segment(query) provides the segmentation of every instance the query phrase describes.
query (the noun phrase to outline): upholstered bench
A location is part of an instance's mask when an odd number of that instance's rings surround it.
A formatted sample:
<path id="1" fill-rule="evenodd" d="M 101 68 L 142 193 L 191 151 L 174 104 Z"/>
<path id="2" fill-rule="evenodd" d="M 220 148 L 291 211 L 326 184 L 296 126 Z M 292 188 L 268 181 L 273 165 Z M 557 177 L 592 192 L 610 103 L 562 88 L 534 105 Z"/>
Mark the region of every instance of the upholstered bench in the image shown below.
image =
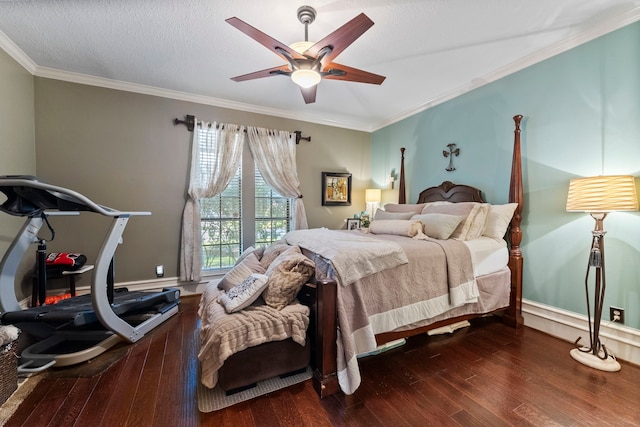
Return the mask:
<path id="1" fill-rule="evenodd" d="M 212 388 L 219 384 L 226 392 L 244 388 L 266 379 L 299 371 L 305 368 L 309 364 L 310 348 L 307 338 L 310 308 L 296 301 L 279 310 L 267 306 L 261 298 L 242 310 L 234 313 L 226 313 L 223 307 L 218 301 L 223 292 L 214 285 L 209 285 L 203 293 L 199 310 L 201 320 L 200 335 L 200 350 L 198 355 L 201 365 L 201 383 L 207 387 Z"/>
<path id="2" fill-rule="evenodd" d="M 310 346 L 307 339 L 310 308 L 300 303 L 296 298 L 301 288 L 315 273 L 315 263 L 302 254 L 299 247 L 286 245 L 283 241 L 275 243 L 264 249 L 252 247 L 244 251 L 233 268 L 218 282 L 210 282 L 203 292 L 199 310 L 201 320 L 199 357 L 201 369 L 201 383 L 212 389 L 218 382 L 225 391 L 238 389 L 275 376 L 287 374 L 306 368 L 310 359 Z"/>
<path id="3" fill-rule="evenodd" d="M 284 340 L 267 342 L 244 350 L 234 354 L 228 358 L 218 372 L 218 385 L 229 394 L 255 386 L 257 382 L 279 376 L 283 377 L 304 371 L 309 364 L 310 356 L 310 347 L 308 339 L 303 347 L 290 338 Z"/>

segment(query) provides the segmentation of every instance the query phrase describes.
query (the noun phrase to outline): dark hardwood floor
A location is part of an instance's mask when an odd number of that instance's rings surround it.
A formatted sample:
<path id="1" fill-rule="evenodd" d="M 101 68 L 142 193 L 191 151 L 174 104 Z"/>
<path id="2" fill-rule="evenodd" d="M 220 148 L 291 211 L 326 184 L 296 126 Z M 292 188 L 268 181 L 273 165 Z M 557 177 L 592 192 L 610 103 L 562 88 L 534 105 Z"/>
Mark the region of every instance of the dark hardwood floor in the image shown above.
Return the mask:
<path id="1" fill-rule="evenodd" d="M 84 365 L 48 371 L 7 422 L 7 426 L 175 426 L 219 425 L 224 426 L 414 426 L 434 425 L 499 426 L 503 425 L 618 426 L 640 425 L 640 367 L 624 363 L 620 373 L 604 373 L 579 365 L 568 356 L 572 345 L 526 327 L 517 332 L 492 319 L 483 319 L 452 335 L 435 337 L 421 336 L 411 338 L 405 346 L 361 361 L 363 384 L 353 396 L 340 394 L 320 400 L 308 381 L 214 413 L 199 413 L 196 400 L 197 350 L 193 337 L 198 326 L 196 297 L 183 297 L 180 313 L 135 344 L 116 348 Z"/>

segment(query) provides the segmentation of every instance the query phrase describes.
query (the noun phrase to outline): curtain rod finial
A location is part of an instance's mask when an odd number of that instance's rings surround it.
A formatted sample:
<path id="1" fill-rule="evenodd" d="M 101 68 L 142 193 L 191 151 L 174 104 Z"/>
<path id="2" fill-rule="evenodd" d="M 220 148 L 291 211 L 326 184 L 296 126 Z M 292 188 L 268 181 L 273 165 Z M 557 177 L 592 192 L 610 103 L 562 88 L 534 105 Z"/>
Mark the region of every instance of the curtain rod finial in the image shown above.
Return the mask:
<path id="1" fill-rule="evenodd" d="M 303 137 L 302 136 L 302 131 L 296 130 L 298 131 L 294 131 L 294 132 L 296 136 L 296 144 L 297 146 L 300 142 L 300 140 L 305 140 L 309 142 L 311 142 L 311 136 Z"/>
<path id="2" fill-rule="evenodd" d="M 174 125 L 183 124 L 187 127 L 188 131 L 193 131 L 195 126 L 195 116 L 191 115 L 185 115 L 185 120 L 181 120 L 177 118 L 176 117 L 173 121 Z"/>

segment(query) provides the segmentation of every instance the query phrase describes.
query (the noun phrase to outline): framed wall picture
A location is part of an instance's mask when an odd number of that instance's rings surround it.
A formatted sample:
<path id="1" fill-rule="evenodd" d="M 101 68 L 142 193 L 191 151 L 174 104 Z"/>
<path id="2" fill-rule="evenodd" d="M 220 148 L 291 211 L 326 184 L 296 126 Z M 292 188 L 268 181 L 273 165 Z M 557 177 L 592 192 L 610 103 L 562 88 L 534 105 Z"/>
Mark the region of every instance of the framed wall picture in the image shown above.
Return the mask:
<path id="1" fill-rule="evenodd" d="M 322 172 L 322 206 L 351 206 L 351 173 L 344 173 Z"/>
<path id="2" fill-rule="evenodd" d="M 360 229 L 361 227 L 360 219 L 358 218 L 349 218 L 348 217 L 346 226 L 347 230 L 353 230 Z"/>

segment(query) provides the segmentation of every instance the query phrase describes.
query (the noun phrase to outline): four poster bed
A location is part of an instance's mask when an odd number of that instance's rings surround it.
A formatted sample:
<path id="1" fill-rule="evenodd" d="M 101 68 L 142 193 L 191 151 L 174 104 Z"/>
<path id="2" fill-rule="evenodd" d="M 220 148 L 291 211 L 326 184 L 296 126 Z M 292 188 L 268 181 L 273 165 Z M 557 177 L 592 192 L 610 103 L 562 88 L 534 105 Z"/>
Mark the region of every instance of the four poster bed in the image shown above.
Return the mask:
<path id="1" fill-rule="evenodd" d="M 297 251 L 301 255 L 286 274 L 299 274 L 312 260 L 311 280 L 304 279 L 296 299 L 312 308 L 307 333 L 310 343 L 314 386 L 322 398 L 341 390 L 347 394 L 353 393 L 361 383 L 357 356 L 375 350 L 376 346 L 492 313 L 501 313 L 506 324 L 517 328 L 523 324 L 521 312 L 523 258 L 519 246 L 522 239 L 521 221 L 523 194 L 520 143 L 520 116 L 514 118 L 515 132 L 508 205 L 491 205 L 484 200 L 481 191 L 473 187 L 446 182 L 421 192 L 416 204 L 406 204 L 404 174 L 404 148 L 402 154 L 399 204 L 385 206 L 385 211 L 374 217 L 368 233 L 357 231 L 336 231 L 323 229 L 301 230 L 288 233 L 280 244 Z M 207 314 L 221 310 L 218 303 L 222 290 L 214 289 L 204 291 L 200 312 L 202 318 L 200 362 L 204 373 L 209 372 L 208 388 L 214 386 L 217 374 L 207 367 L 205 349 L 215 347 L 206 342 L 218 328 Z M 285 320 L 283 325 L 297 325 L 290 334 L 281 327 L 282 336 L 271 341 L 293 338 L 295 348 L 308 345 L 304 339 L 305 316 L 308 311 L 291 320 Z M 266 304 L 260 300 L 241 312 L 241 317 L 268 306 L 273 307 L 269 295 L 263 294 Z M 273 267 L 268 263 L 281 264 L 271 259 L 265 262 L 268 253 L 274 257 L 273 244 L 261 254 L 262 267 L 268 277 Z M 258 351 L 269 338 L 263 337 L 249 346 L 243 344 L 238 350 L 255 351 L 256 361 L 263 358 Z M 298 301 L 279 310 L 285 315 Z M 214 368 L 222 370 L 223 357 Z M 269 350 L 270 359 L 281 359 Z"/>
<path id="2" fill-rule="evenodd" d="M 508 256 L 507 267 L 509 272 L 508 285 L 508 298 L 505 305 L 500 305 L 489 310 L 471 310 L 465 313 L 464 307 L 459 307 L 452 310 L 453 316 L 440 315 L 422 325 L 412 328 L 375 334 L 375 341 L 379 345 L 464 321 L 493 312 L 501 312 L 505 323 L 516 328 L 522 326 L 524 322 L 521 312 L 522 302 L 522 289 L 523 259 L 520 247 L 522 236 L 521 226 L 523 202 L 523 187 L 520 142 L 520 129 L 521 115 L 512 117 L 515 123 L 513 151 L 508 202 L 517 204 L 509 225 L 508 234 Z M 338 295 L 338 285 L 335 280 L 325 280 L 319 279 L 313 284 L 304 287 L 299 298 L 314 301 L 314 317 L 312 324 L 313 353 L 312 357 L 315 363 L 313 381 L 316 390 L 322 398 L 340 390 L 337 353 L 340 346 L 338 341 L 339 313 L 337 301 Z M 418 204 L 443 201 L 456 202 L 485 202 L 479 189 L 463 185 L 453 185 L 448 181 L 439 186 L 426 189 L 419 194 Z M 404 148 L 402 154 L 399 203 L 405 204 L 404 159 Z M 395 286 L 395 279 L 391 281 L 387 286 Z M 348 367 L 341 366 L 343 370 L 348 371 Z M 456 316 L 456 312 L 463 313 Z"/>

